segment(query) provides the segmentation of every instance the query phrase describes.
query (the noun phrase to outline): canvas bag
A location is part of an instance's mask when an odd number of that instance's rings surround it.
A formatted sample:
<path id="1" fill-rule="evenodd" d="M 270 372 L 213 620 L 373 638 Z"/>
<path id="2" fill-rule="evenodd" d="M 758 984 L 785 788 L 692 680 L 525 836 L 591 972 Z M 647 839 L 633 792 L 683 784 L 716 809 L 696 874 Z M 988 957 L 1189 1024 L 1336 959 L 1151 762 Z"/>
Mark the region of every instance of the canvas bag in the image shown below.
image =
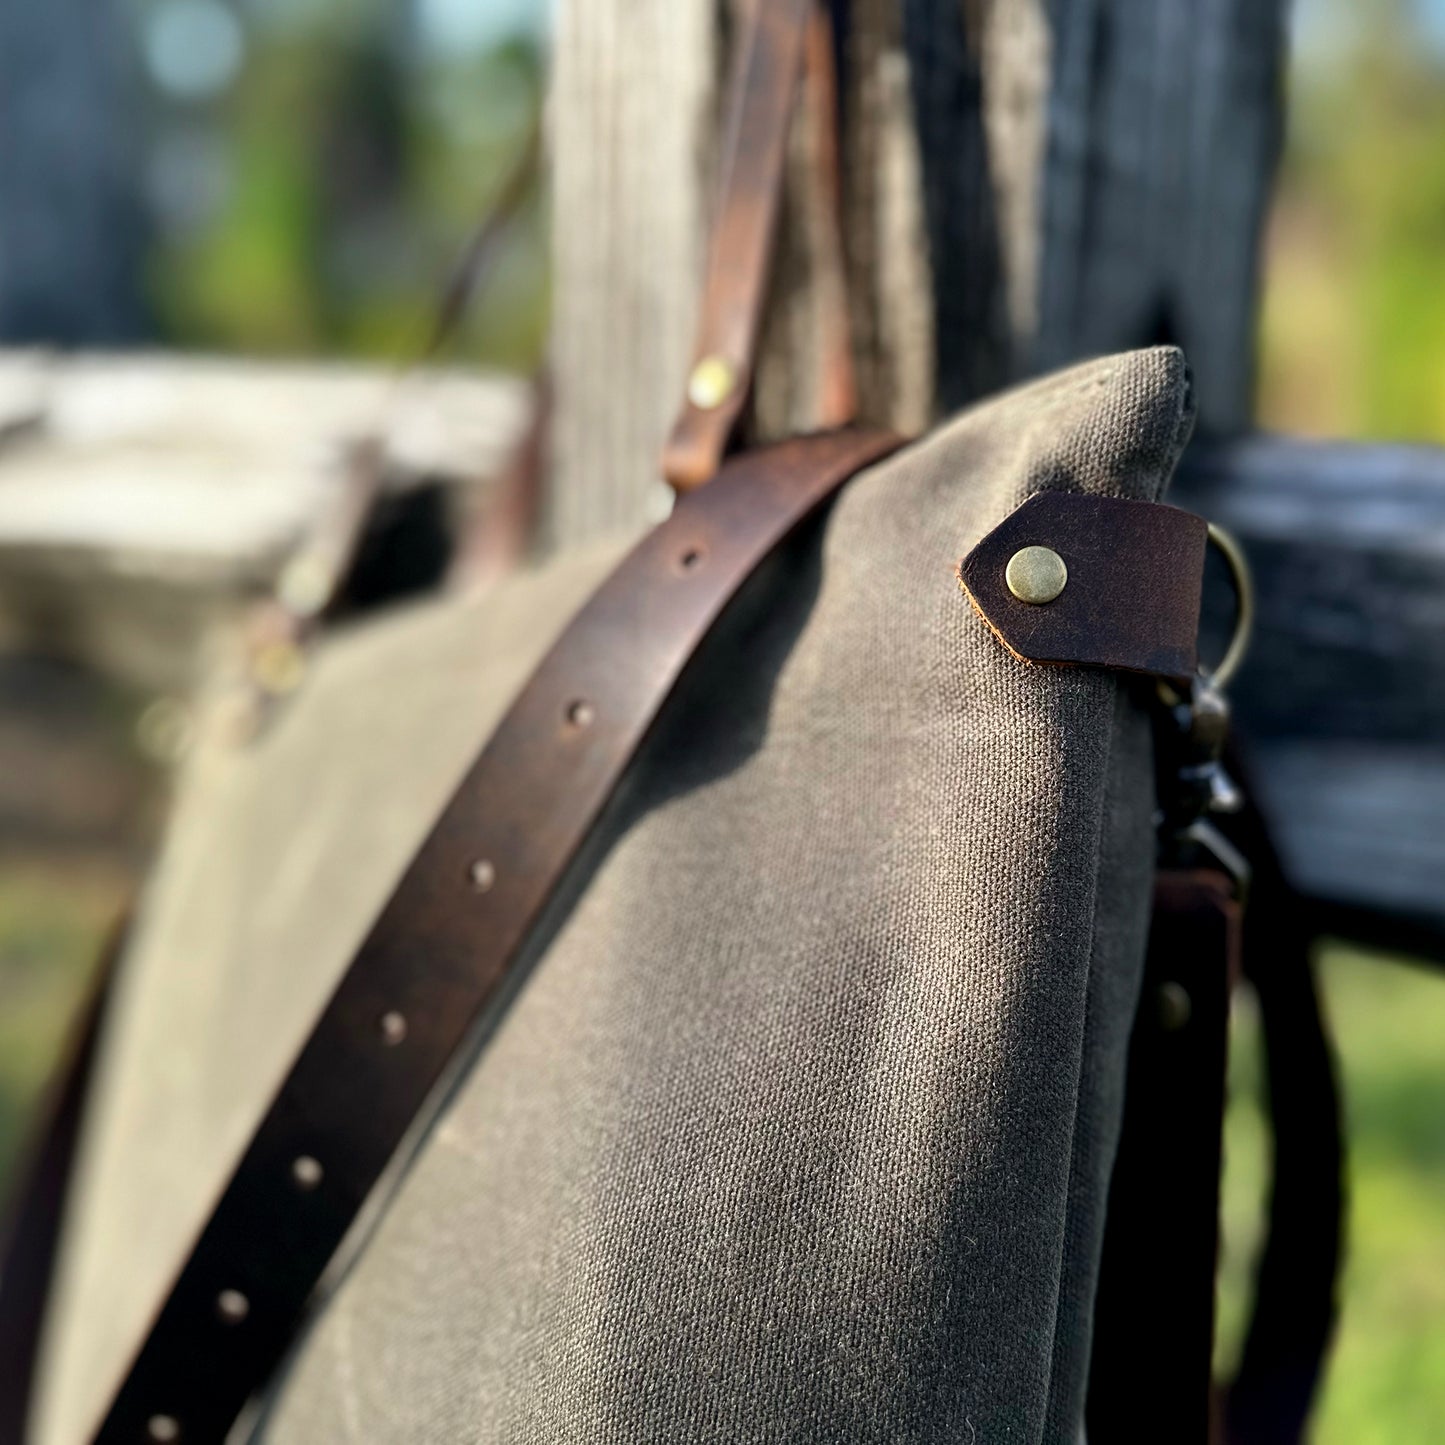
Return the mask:
<path id="1" fill-rule="evenodd" d="M 1187 373 L 1178 352 L 1162 349 L 1089 364 L 988 403 L 855 477 L 823 520 L 805 523 L 750 581 L 699 650 L 519 963 L 509 1007 L 496 1010 L 389 1189 L 351 1268 L 332 1285 L 263 1401 L 258 1424 L 269 1439 L 1074 1439 L 1082 1418 L 1093 1292 L 1154 868 L 1151 683 L 1103 668 L 1029 665 L 1008 650 L 958 585 L 957 564 L 1031 497 L 1046 494 L 1158 501 L 1192 421 Z M 471 605 L 431 605 L 324 648 L 296 706 L 249 752 L 206 747 L 197 759 L 110 1012 L 50 1330 L 38 1439 L 85 1438 L 318 1011 L 472 757 L 568 616 L 617 557 L 608 547 L 555 561 Z M 198 834 L 228 838 L 227 853 L 185 845 Z"/>

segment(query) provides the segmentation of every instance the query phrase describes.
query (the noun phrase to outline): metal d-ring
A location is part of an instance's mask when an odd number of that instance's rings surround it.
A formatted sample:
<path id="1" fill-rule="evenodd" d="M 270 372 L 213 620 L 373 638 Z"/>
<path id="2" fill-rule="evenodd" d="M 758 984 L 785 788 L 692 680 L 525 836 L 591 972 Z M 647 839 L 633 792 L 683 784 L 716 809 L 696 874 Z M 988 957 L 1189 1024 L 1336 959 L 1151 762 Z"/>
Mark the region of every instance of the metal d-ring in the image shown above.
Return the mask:
<path id="1" fill-rule="evenodd" d="M 1234 629 L 1224 656 L 1212 670 L 1200 669 L 1213 688 L 1224 691 L 1238 670 L 1248 650 L 1253 627 L 1255 611 L 1255 593 L 1252 574 L 1245 554 L 1235 538 L 1222 527 L 1210 521 L 1207 527 L 1207 538 L 1225 560 L 1236 595 L 1236 607 Z"/>

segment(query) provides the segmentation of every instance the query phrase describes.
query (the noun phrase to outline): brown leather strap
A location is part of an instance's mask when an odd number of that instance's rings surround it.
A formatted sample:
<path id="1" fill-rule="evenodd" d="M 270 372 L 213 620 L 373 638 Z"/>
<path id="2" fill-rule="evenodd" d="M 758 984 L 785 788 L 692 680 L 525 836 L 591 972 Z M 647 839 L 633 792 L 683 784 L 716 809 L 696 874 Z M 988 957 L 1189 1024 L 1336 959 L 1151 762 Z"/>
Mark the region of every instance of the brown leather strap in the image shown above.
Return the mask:
<path id="1" fill-rule="evenodd" d="M 840 109 L 838 68 L 835 61 L 837 41 L 832 16 L 823 3 L 814 4 L 806 34 L 804 104 L 813 163 L 808 172 L 813 211 L 821 218 L 814 254 L 818 297 L 814 351 L 820 362 L 814 423 L 819 429 L 837 428 L 857 419 L 858 395 L 851 338 L 843 212 Z"/>
<path id="2" fill-rule="evenodd" d="M 1235 1376 L 1226 1386 L 1222 1438 L 1229 1445 L 1295 1445 L 1310 1437 L 1309 1417 L 1321 1386 L 1338 1316 L 1345 1210 L 1345 1166 L 1338 1070 L 1314 974 L 1313 948 L 1320 926 L 1318 912 L 1289 885 L 1260 809 L 1249 804 L 1227 823 L 1232 841 L 1249 855 L 1253 874 L 1244 937 L 1244 972 L 1258 1003 L 1265 1067 L 1259 1101 L 1267 1113 L 1271 1149 L 1268 1213 L 1263 1244 L 1256 1257 L 1253 1282 L 1253 1309 Z M 1246 798 L 1256 796 L 1243 760 L 1237 754 L 1229 759 L 1230 772 L 1244 781 Z"/>
<path id="3" fill-rule="evenodd" d="M 1130 1047 L 1124 1122 L 1108 1201 L 1087 1403 L 1088 1440 L 1109 1442 L 1148 1438 L 1188 1445 L 1205 1445 L 1211 1437 L 1211 1376 L 1220 1166 L 1229 993 L 1239 968 L 1241 913 L 1230 878 L 1213 870 L 1161 872 L 1158 876 L 1143 989 Z"/>
<path id="4" fill-rule="evenodd" d="M 43 1104 L 37 1112 L 37 1127 L 17 1173 L 17 1183 L 0 1242 L 0 1443 L 18 1445 L 24 1438 L 45 1309 L 57 1255 L 67 1189 L 72 1172 L 97 1045 L 115 971 L 129 927 L 129 914 L 113 927 L 71 1029 Z"/>
<path id="5" fill-rule="evenodd" d="M 285 1349 L 316 1283 L 449 1060 L 501 986 L 525 937 L 630 761 L 682 669 L 728 601 L 763 558 L 852 474 L 898 447 L 900 439 L 881 433 L 839 432 L 752 451 L 727 464 L 718 484 L 682 499 L 670 518 L 641 542 L 563 634 L 473 765 L 362 945 L 255 1135 L 187 1262 L 96 1437 L 107 1445 L 157 1438 L 220 1442 L 247 1399 L 264 1383 Z"/>
<path id="6" fill-rule="evenodd" d="M 1045 491 L 1027 500 L 976 545 L 960 566 L 960 582 L 978 612 L 1008 650 L 1024 661 L 1101 666 L 1178 679 L 1191 678 L 1197 670 L 1197 639 L 1207 532 L 1205 520 L 1180 509 L 1151 502 Z M 1029 569 L 1030 554 L 1053 554 L 1034 559 L 1037 572 Z M 1030 590 L 1031 577 L 1043 590 Z"/>
<path id="7" fill-rule="evenodd" d="M 726 451 L 749 391 L 781 197 L 790 126 L 805 55 L 809 62 L 812 115 L 825 210 L 837 217 L 836 94 L 830 26 L 812 0 L 752 0 L 745 8 L 729 95 L 725 151 L 687 395 L 663 453 L 662 474 L 681 493 L 709 482 Z M 839 239 L 836 278 L 830 283 L 833 305 L 824 307 L 822 425 L 836 425 L 851 418 L 854 396 Z"/>

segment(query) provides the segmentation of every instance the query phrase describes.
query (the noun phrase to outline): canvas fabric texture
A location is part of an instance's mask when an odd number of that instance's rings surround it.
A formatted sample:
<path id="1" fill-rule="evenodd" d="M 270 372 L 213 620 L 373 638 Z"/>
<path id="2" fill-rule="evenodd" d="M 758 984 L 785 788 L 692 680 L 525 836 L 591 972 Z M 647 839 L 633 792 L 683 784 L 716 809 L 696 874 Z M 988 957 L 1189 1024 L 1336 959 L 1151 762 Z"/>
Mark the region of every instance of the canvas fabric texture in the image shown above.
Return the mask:
<path id="1" fill-rule="evenodd" d="M 835 505 L 759 573 L 705 644 L 530 946 L 526 977 L 455 1080 L 353 1262 L 333 1286 L 252 1427 L 267 1442 L 1076 1441 L 1108 1179 L 1120 1120 L 1127 1037 L 1141 974 L 1153 855 L 1147 685 L 1096 669 L 1028 666 L 1003 651 L 956 585 L 957 559 L 1027 496 L 1048 489 L 1157 500 L 1193 420 L 1186 367 L 1164 347 L 1082 365 L 979 406 L 848 484 Z M 261 1108 L 270 1087 L 410 851 L 523 675 L 539 607 L 579 581 L 565 560 L 474 605 L 425 611 L 337 643 L 281 730 L 223 786 L 193 781 L 110 1027 L 51 1340 L 44 1445 L 70 1445 L 111 1384 L 119 1360 Z M 124 1319 L 97 1320 L 97 1288 Z"/>
<path id="2" fill-rule="evenodd" d="M 255 1126 L 377 911 L 508 704 L 563 626 L 627 550 L 623 540 L 595 542 L 476 599 L 425 604 L 322 637 L 302 687 L 255 742 L 240 747 L 227 732 L 223 688 L 201 726 L 199 743 L 178 783 L 176 807 L 119 976 L 77 1164 L 42 1369 L 34 1440 L 60 1445 L 88 1439 L 91 1428 Z"/>

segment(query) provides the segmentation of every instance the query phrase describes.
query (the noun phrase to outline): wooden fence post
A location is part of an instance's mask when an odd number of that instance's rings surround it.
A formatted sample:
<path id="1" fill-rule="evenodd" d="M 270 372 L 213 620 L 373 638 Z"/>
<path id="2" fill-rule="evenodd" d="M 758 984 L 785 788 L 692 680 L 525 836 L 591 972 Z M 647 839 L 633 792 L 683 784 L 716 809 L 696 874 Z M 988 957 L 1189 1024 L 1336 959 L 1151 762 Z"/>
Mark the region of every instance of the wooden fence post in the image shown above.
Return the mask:
<path id="1" fill-rule="evenodd" d="M 1087 355 L 1165 340 L 1184 345 L 1195 367 L 1204 430 L 1236 431 L 1249 421 L 1258 242 L 1280 135 L 1283 0 L 853 0 L 838 7 L 846 27 L 844 169 L 854 329 L 868 419 L 908 427 L 1022 376 Z M 718 72 L 726 57 L 726 0 L 563 0 L 553 86 L 556 432 L 549 528 L 559 541 L 640 523 L 657 492 L 655 456 L 684 377 L 707 212 Z M 785 314 L 809 288 L 805 217 L 795 200 L 785 215 L 776 321 L 759 376 L 764 430 L 796 425 L 810 360 Z"/>

